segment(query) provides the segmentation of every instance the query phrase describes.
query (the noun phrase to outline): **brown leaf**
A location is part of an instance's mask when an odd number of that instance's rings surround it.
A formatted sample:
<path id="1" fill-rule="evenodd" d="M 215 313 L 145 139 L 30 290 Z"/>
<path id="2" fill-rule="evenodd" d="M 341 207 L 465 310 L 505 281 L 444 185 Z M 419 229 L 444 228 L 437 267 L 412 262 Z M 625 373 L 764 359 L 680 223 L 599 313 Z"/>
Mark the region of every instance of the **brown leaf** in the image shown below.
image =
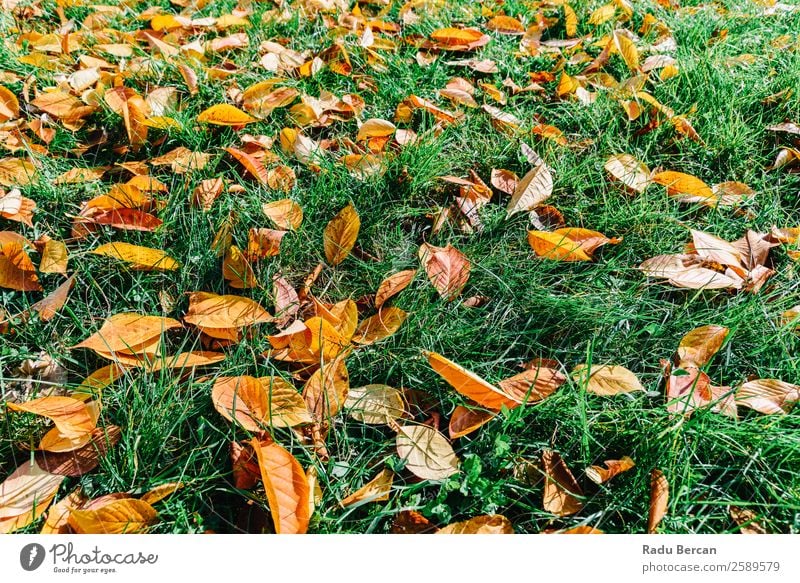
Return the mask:
<path id="1" fill-rule="evenodd" d="M 553 189 L 553 180 L 550 170 L 544 162 L 540 161 L 517 183 L 512 197 L 507 208 L 507 218 L 519 212 L 528 211 L 540 205 L 551 196 Z"/>
<path id="2" fill-rule="evenodd" d="M 758 515 L 753 511 L 749 509 L 730 506 L 729 511 L 731 517 L 739 527 L 742 534 L 767 534 L 766 530 L 758 520 Z"/>
<path id="3" fill-rule="evenodd" d="M 48 321 L 53 318 L 58 311 L 63 307 L 67 300 L 69 293 L 75 282 L 75 276 L 73 275 L 56 288 L 56 289 L 44 298 L 31 306 L 31 309 L 37 312 L 42 321 Z"/>
<path id="4" fill-rule="evenodd" d="M 328 262 L 335 266 L 341 263 L 350 253 L 357 239 L 360 227 L 360 218 L 352 204 L 348 204 L 327 225 L 324 232 L 324 250 Z"/>
<path id="5" fill-rule="evenodd" d="M 392 335 L 398 330 L 405 320 L 407 316 L 407 312 L 395 307 L 383 308 L 376 314 L 362 321 L 352 338 L 352 342 L 362 345 L 368 345 L 382 340 Z"/>
<path id="6" fill-rule="evenodd" d="M 679 361 L 678 368 L 694 367 L 698 368 L 706 365 L 721 348 L 730 331 L 728 328 L 716 325 L 707 325 L 694 329 L 683 336 L 677 350 Z"/>
<path id="7" fill-rule="evenodd" d="M 90 220 L 96 224 L 107 225 L 121 229 L 148 232 L 154 231 L 163 224 L 162 220 L 149 213 L 137 209 L 121 208 L 100 213 L 92 216 Z"/>
<path id="8" fill-rule="evenodd" d="M 390 495 L 394 474 L 390 469 L 384 469 L 374 478 L 355 492 L 341 501 L 340 505 L 344 508 L 357 504 L 364 504 L 370 502 L 380 502 L 388 500 Z"/>
<path id="9" fill-rule="evenodd" d="M 450 439 L 455 439 L 470 434 L 493 419 L 497 414 L 497 412 L 478 409 L 470 409 L 459 405 L 455 409 L 450 419 L 448 430 Z"/>
<path id="10" fill-rule="evenodd" d="M 401 419 L 405 414 L 405 404 L 400 391 L 389 386 L 378 384 L 371 384 L 364 386 L 350 389 L 346 399 L 345 404 L 351 417 L 359 421 L 369 424 L 390 424 L 392 420 Z"/>
<path id="11" fill-rule="evenodd" d="M 310 517 L 308 500 L 310 495 L 310 488 L 305 474 L 301 466 L 292 454 L 273 441 L 261 441 L 254 439 L 250 442 L 256 454 L 276 534 L 303 534 L 307 532 Z"/>
<path id="12" fill-rule="evenodd" d="M 41 516 L 51 503 L 65 476 L 54 475 L 43 470 L 33 461 L 26 461 L 20 466 L 0 484 L 0 533 L 8 533 L 26 526 Z"/>
<path id="13" fill-rule="evenodd" d="M 514 172 L 503 169 L 492 169 L 490 180 L 491 184 L 500 191 L 510 195 L 513 195 L 516 190 L 520 180 Z"/>
<path id="14" fill-rule="evenodd" d="M 459 461 L 447 439 L 432 427 L 425 425 L 410 425 L 399 427 L 396 442 L 398 456 L 405 462 L 405 467 L 416 476 L 426 480 L 443 480 L 459 472 Z"/>
<path id="15" fill-rule="evenodd" d="M 485 515 L 474 517 L 465 521 L 450 524 L 437 530 L 435 534 L 477 534 L 481 535 L 502 534 L 515 534 L 511 523 L 505 516 L 499 515 Z"/>
<path id="16" fill-rule="evenodd" d="M 133 353 L 144 351 L 149 352 L 151 342 L 159 337 L 168 330 L 181 327 L 181 323 L 173 319 L 156 316 L 148 316 L 135 313 L 120 313 L 109 316 L 98 331 L 72 348 L 87 348 L 96 352 L 111 353 L 119 351 Z"/>
<path id="17" fill-rule="evenodd" d="M 146 501 L 130 498 L 124 498 L 111 501 L 97 508 L 91 509 L 71 510 L 68 520 L 69 524 L 78 534 L 131 534 L 145 531 L 147 527 L 155 523 L 159 514 Z"/>
<path id="18" fill-rule="evenodd" d="M 343 354 L 319 368 L 309 379 L 304 386 L 303 395 L 306 405 L 314 420 L 318 423 L 326 422 L 334 417 L 346 402 L 349 391 L 349 375 L 344 360 L 345 352 Z"/>
<path id="19" fill-rule="evenodd" d="M 612 178 L 618 181 L 628 189 L 636 193 L 640 194 L 644 192 L 651 181 L 650 176 L 650 170 L 641 162 L 629 154 L 618 154 L 610 157 L 605 164 L 604 168 Z"/>
<path id="20" fill-rule="evenodd" d="M 583 507 L 583 503 L 576 496 L 582 496 L 582 490 L 561 457 L 557 452 L 548 449 L 543 452 L 542 457 L 543 470 L 546 477 L 544 489 L 543 507 L 547 511 L 560 516 L 567 516 L 580 511 Z"/>
<path id="21" fill-rule="evenodd" d="M 257 179 L 262 184 L 268 185 L 268 179 L 269 175 L 262 162 L 250 154 L 236 148 L 230 147 L 224 149 L 239 162 L 240 162 L 250 175 Z"/>
<path id="22" fill-rule="evenodd" d="M 609 396 L 636 391 L 644 391 L 644 388 L 634 373 L 621 366 L 615 365 L 593 365 L 589 367 L 583 363 L 575 367 L 572 374 L 575 381 L 581 384 L 585 383 L 586 391 L 592 393 L 603 396 Z"/>
<path id="23" fill-rule="evenodd" d="M 558 370 L 544 366 L 536 366 L 499 382 L 498 386 L 500 390 L 519 401 L 528 404 L 542 401 L 549 396 L 567 380 Z"/>
<path id="24" fill-rule="evenodd" d="M 651 534 L 655 533 L 658 526 L 663 519 L 667 512 L 669 496 L 669 484 L 662 471 L 658 469 L 653 469 L 650 475 L 650 498 L 647 529 L 647 533 Z"/>
<path id="25" fill-rule="evenodd" d="M 271 257 L 279 255 L 281 242 L 287 231 L 277 230 L 266 228 L 250 228 L 248 236 L 247 258 L 251 261 L 256 261 L 267 257 Z"/>
<path id="26" fill-rule="evenodd" d="M 203 328 L 222 329 L 239 328 L 272 321 L 272 316 L 257 303 L 247 298 L 233 295 L 218 295 L 206 292 L 192 292 L 189 298 L 189 308 L 184 320 L 189 323 Z"/>
<path id="27" fill-rule="evenodd" d="M 424 352 L 430 366 L 458 392 L 485 408 L 498 412 L 503 406 L 512 409 L 520 405 L 521 401 L 502 391 L 468 370 L 438 354 L 433 352 Z"/>
<path id="28" fill-rule="evenodd" d="M 630 457 L 626 456 L 619 460 L 606 460 L 604 463 L 606 468 L 593 465 L 585 470 L 588 477 L 594 482 L 598 484 L 605 483 L 617 475 L 634 467 L 635 463 Z"/>
<path id="29" fill-rule="evenodd" d="M 303 217 L 303 212 L 301 207 L 296 203 L 289 199 L 283 199 L 274 202 L 266 203 L 262 207 L 263 213 L 275 223 L 280 229 L 295 230 L 301 225 Z"/>
<path id="30" fill-rule="evenodd" d="M 89 442 L 81 447 L 72 451 L 55 453 L 51 452 L 37 452 L 36 461 L 43 469 L 53 474 L 71 477 L 77 477 L 89 472 L 96 468 L 109 449 L 119 441 L 121 434 L 120 427 L 111 425 L 104 428 L 96 428 L 91 432 Z"/>
<path id="31" fill-rule="evenodd" d="M 471 264 L 466 256 L 450 244 L 442 248 L 423 243 L 420 247 L 419 252 L 420 261 L 425 269 L 429 279 L 442 298 L 448 301 L 454 300 L 459 294 L 469 279 Z"/>
<path id="32" fill-rule="evenodd" d="M 418 270 L 404 270 L 393 274 L 385 278 L 379 285 L 375 298 L 375 306 L 379 308 L 390 298 L 404 290 L 413 280 Z"/>
<path id="33" fill-rule="evenodd" d="M 403 510 L 397 514 L 392 524 L 391 530 L 392 534 L 433 534 L 437 529 L 428 519 L 418 512 L 411 510 Z"/>
<path id="34" fill-rule="evenodd" d="M 742 384 L 737 390 L 735 396 L 736 404 L 748 407 L 765 414 L 777 414 L 782 415 L 788 413 L 800 398 L 800 386 L 776 379 L 755 379 Z"/>

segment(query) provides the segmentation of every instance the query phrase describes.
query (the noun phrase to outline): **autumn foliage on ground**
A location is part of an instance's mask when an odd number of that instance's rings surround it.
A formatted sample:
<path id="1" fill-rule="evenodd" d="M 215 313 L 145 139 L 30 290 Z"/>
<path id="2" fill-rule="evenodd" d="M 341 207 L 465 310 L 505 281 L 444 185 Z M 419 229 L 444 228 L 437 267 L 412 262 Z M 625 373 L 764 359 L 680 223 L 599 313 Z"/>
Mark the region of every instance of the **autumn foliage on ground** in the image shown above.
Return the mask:
<path id="1" fill-rule="evenodd" d="M 776 0 L 739 2 L 613 1 L 171 0 L 94 4 L 80 0 L 3 0 L 0 96 L 0 532 L 62 533 L 487 533 L 798 532 L 800 528 L 800 423 L 794 407 L 800 396 L 800 297 L 797 292 L 800 254 L 800 102 L 800 10 Z"/>

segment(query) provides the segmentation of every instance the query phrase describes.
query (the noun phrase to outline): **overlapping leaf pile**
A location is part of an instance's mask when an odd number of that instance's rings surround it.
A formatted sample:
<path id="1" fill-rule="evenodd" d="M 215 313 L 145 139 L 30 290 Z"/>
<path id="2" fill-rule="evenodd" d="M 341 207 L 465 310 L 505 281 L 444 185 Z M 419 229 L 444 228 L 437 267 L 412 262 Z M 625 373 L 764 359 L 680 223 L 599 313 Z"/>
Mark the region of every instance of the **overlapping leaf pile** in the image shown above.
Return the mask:
<path id="1" fill-rule="evenodd" d="M 393 304 L 404 289 L 424 293 L 447 309 L 480 307 L 492 299 L 469 292 L 482 261 L 463 244 L 488 232 L 509 232 L 527 260 L 554 269 L 593 268 L 626 247 L 631 236 L 600 225 L 594 214 L 562 213 L 572 186 L 554 170 L 559 149 L 581 152 L 597 144 L 553 126 L 546 106 L 587 109 L 603 103 L 640 136 L 659 131 L 677 146 L 708 147 L 692 123 L 695 108 L 676 110 L 656 98 L 663 86 L 681 81 L 676 39 L 668 23 L 677 3 L 663 1 L 655 11 L 622 0 L 600 3 L 534 2 L 524 10 L 497 2 L 474 3 L 476 25 L 423 28 L 429 14 L 453 20 L 441 2 L 416 0 L 404 3 L 301 0 L 256 8 L 247 1 L 224 13 L 210 2 L 171 1 L 172 8 L 129 2 L 98 6 L 78 1 L 58 2 L 57 21 L 45 2 L 4 2 L 22 28 L 7 29 L 4 49 L 13 61 L 0 76 L 0 237 L 0 285 L 9 301 L 0 311 L 0 332 L 12 339 L 17 330 L 55 320 L 55 326 L 87 328 L 70 351 L 104 364 L 71 389 L 33 390 L 4 404 L 9 423 L 31 424 L 33 438 L 17 447 L 26 459 L 0 483 L 0 533 L 27 529 L 44 517 L 41 533 L 143 532 L 160 521 L 153 505 L 182 487 L 182 482 L 87 497 L 74 479 L 95 470 L 130 428 L 110 424 L 104 392 L 152 374 L 171 381 L 177 391 L 200 384 L 221 418 L 230 452 L 230 484 L 269 511 L 274 533 L 303 533 L 313 530 L 324 484 L 330 487 L 337 459 L 336 429 L 353 422 L 375 430 L 385 463 L 364 468 L 363 486 L 346 490 L 339 501 L 342 510 L 394 499 L 397 481 L 453 489 L 466 463 L 460 447 L 469 434 L 515 419 L 563 390 L 615 400 L 648 390 L 627 366 L 574 355 L 570 375 L 561 362 L 539 358 L 493 384 L 436 352 L 412 347 L 451 388 L 373 384 L 351 387 L 348 365 L 408 326 L 415 316 Z M 306 216 L 301 180 L 344 179 L 358 187 L 389 175 L 408 182 L 407 155 L 475 118 L 526 162 L 519 175 L 505 168 L 461 168 L 435 178 L 442 195 L 414 245 L 416 260 L 399 259 L 369 297 L 356 300 L 338 294 L 334 279 L 354 260 L 383 261 L 359 245 L 364 208 L 342 201 L 325 218 Z M 678 253 L 642 257 L 628 266 L 644 285 L 650 277 L 683 289 L 761 292 L 781 270 L 772 248 L 797 261 L 800 226 L 748 229 L 732 242 L 686 223 L 691 241 Z M 800 385 L 774 378 L 750 378 L 725 370 L 730 386 L 715 386 L 705 369 L 728 340 L 730 329 L 708 324 L 686 333 L 672 362 L 662 359 L 664 408 L 677 424 L 703 408 L 738 420 L 741 406 L 768 415 L 786 415 L 800 398 Z M 185 236 L 176 215 L 194 213 L 208 219 L 224 204 L 230 211 L 204 246 L 215 255 L 220 281 L 198 281 L 183 298 L 142 294 L 142 309 L 108 307 L 81 320 L 74 310 L 86 280 L 79 265 L 90 255 L 109 269 L 175 279 L 200 272 L 199 260 L 168 241 Z M 703 215 L 722 212 L 751 219 L 757 192 L 731 175 L 716 183 L 676 169 L 653 168 L 629 152 L 605 152 L 593 180 L 629 201 L 653 196 Z M 577 477 L 554 445 L 560 438 L 555 428 L 550 445 L 517 464 L 519 482 L 542 491 L 538 507 L 556 521 L 583 512 L 590 495 L 602 496 L 635 467 L 634 446 Z M 391 74 L 390 56 L 406 51 L 409 66 L 460 72 L 428 94 L 413 88 L 394 96 L 393 113 L 377 111 L 378 77 Z M 408 507 L 394 514 L 392 532 L 512 533 L 515 526 L 499 509 L 440 527 Z M 655 532 L 669 511 L 669 475 L 650 466 L 647 532 Z M 287 25 L 296 18 L 314 21 L 327 32 L 312 39 L 262 38 L 261 24 Z M 784 142 L 770 171 L 800 165 L 795 122 L 769 127 Z M 487 56 L 502 41 L 527 68 L 525 79 L 499 78 L 502 65 Z M 258 221 L 241 220 L 237 198 L 256 190 L 265 194 Z M 313 264 L 278 265 L 287 245 L 316 255 Z M 54 204 L 44 193 L 58 187 L 79 189 L 79 204 Z M 594 525 L 555 522 L 545 532 L 600 533 Z M 328 74 L 347 81 L 340 92 L 308 89 Z M 418 403 L 436 392 L 454 406 L 450 413 Z M 515 105 L 528 99 L 542 105 L 541 113 L 524 120 Z M 784 312 L 780 325 L 800 330 L 799 306 Z M 738 525 L 755 522 L 744 510 L 730 510 Z M 247 367 L 225 364 L 249 352 Z M 625 363 L 634 368 L 657 368 L 657 362 Z M 268 377 L 257 372 L 266 360 L 274 370 Z M 790 11 L 779 3 L 765 3 L 768 11 Z M 309 223 L 320 220 L 325 224 L 319 237 Z M 189 198 L 172 196 L 182 183 Z M 415 281 L 421 269 L 429 283 Z"/>

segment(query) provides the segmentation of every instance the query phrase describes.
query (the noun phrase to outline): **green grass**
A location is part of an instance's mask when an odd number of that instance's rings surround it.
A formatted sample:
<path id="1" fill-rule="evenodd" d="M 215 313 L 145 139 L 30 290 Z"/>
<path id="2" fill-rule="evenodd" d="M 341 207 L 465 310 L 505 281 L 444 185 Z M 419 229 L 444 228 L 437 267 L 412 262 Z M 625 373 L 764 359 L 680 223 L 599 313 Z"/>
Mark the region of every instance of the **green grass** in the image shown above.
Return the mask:
<path id="1" fill-rule="evenodd" d="M 88 126 L 74 134 L 60 127 L 48 158 L 40 156 L 43 179 L 22 191 L 38 203 L 33 229 L 0 218 L 0 229 L 65 240 L 80 203 L 107 190 L 113 177 L 88 185 L 55 186 L 52 179 L 70 168 L 148 159 L 181 146 L 213 154 L 202 171 L 178 176 L 162 166 L 152 173 L 168 186 L 162 228 L 152 234 L 104 229 L 70 245 L 70 268 L 78 280 L 64 309 L 49 323 L 33 318 L 0 337 L 1 387 L 11 388 L 18 364 L 45 351 L 67 369 L 71 386 L 107 362 L 87 351 L 69 348 L 97 330 L 103 319 L 124 310 L 182 318 L 192 290 L 242 294 L 272 310 L 270 278 L 280 271 L 295 287 L 324 258 L 322 236 L 326 223 L 350 201 L 362 217 L 358 245 L 379 262 L 351 256 L 335 268 L 325 267 L 312 292 L 329 303 L 374 293 L 383 277 L 418 265 L 419 244 L 454 245 L 472 261 L 472 275 L 461 297 L 486 296 L 491 301 L 476 309 L 442 301 L 422 273 L 393 303 L 410 314 L 400 331 L 383 342 L 355 351 L 347 362 L 352 387 L 377 382 L 421 392 L 445 425 L 455 406 L 465 401 L 427 366 L 422 350 L 437 351 L 493 383 L 516 373 L 522 363 L 538 357 L 557 360 L 566 372 L 583 362 L 619 364 L 635 371 L 648 391 L 606 399 L 589 394 L 571 380 L 543 402 L 504 413 L 474 433 L 453 442 L 464 471 L 442 483 L 415 480 L 402 468 L 389 427 L 364 425 L 342 414 L 336 418 L 327 441 L 331 461 L 322 462 L 289 431 L 276 429 L 273 436 L 306 466 L 318 468 L 323 495 L 309 530 L 320 533 L 384 533 L 399 510 L 415 508 L 439 526 L 485 513 L 503 513 L 522 534 L 586 524 L 614 533 L 645 532 L 650 470 L 660 468 L 670 482 L 669 511 L 659 530 L 669 533 L 736 533 L 727 506 L 749 507 L 769 532 L 800 533 L 800 415 L 765 416 L 744 410 L 739 422 L 702 410 L 685 420 L 667 414 L 659 359 L 670 359 L 684 333 L 707 323 L 730 327 L 727 343 L 706 370 L 716 385 L 735 385 L 751 377 L 800 382 L 800 336 L 778 324 L 781 313 L 800 302 L 798 268 L 781 247 L 772 251 L 776 273 L 758 294 L 679 290 L 646 279 L 635 267 L 654 254 L 680 252 L 692 227 L 732 240 L 747 231 L 798 225 L 800 177 L 784 170 L 768 171 L 780 146 L 792 141 L 765 128 L 800 116 L 800 55 L 797 50 L 800 12 L 763 17 L 757 4 L 729 2 L 730 13 L 705 5 L 696 15 L 636 1 L 633 21 L 619 25 L 638 32 L 645 12 L 653 13 L 674 32 L 679 76 L 647 87 L 658 100 L 689 118 L 706 145 L 677 136 L 667 120 L 651 133 L 638 133 L 647 120 L 628 122 L 616 101 L 602 90 L 593 105 L 555 100 L 553 83 L 545 95 L 521 92 L 502 107 L 526 122 L 515 137 L 497 132 L 481 110 L 465 110 L 465 120 L 434 135 L 432 117 L 417 113 L 411 126 L 423 140 L 395 155 L 383 176 L 358 182 L 331 155 L 317 174 L 273 148 L 298 175 L 291 197 L 302 206 L 306 217 L 300 230 L 284 237 L 281 255 L 253 266 L 263 287 L 242 292 L 227 287 L 210 243 L 221 224 L 234 212 L 233 243 L 246 247 L 248 228 L 270 226 L 259 207 L 286 195 L 250 181 L 221 149 L 241 143 L 234 129 L 202 127 L 193 121 L 202 109 L 226 99 L 225 89 L 235 82 L 241 89 L 271 75 L 255 64 L 261 41 L 287 37 L 291 49 L 318 52 L 332 40 L 321 18 L 308 19 L 296 11 L 286 23 L 261 18 L 272 3 L 254 3 L 249 48 L 226 56 L 241 69 L 225 82 L 201 80 L 199 94 L 182 98 L 183 110 L 175 114 L 186 130 L 151 134 L 166 138 L 120 157 L 111 148 L 127 142 L 121 119 L 110 111 L 97 112 Z M 286 365 L 261 357 L 275 328 L 267 324 L 227 352 L 226 361 L 192 375 L 131 371 L 104 391 L 102 423 L 120 425 L 123 437 L 95 471 L 64 483 L 59 498 L 78 485 L 91 497 L 122 491 L 140 494 L 161 483 L 182 481 L 185 487 L 157 505 L 161 517 L 153 532 L 169 533 L 261 531 L 267 506 L 261 493 L 237 490 L 232 484 L 229 443 L 250 438 L 214 411 L 209 391 L 217 375 L 290 376 Z M 505 219 L 505 194 L 482 209 L 483 232 L 467 235 L 453 225 L 432 236 L 428 214 L 452 202 L 455 189 L 437 178 L 475 170 L 487 183 L 491 168 L 507 168 L 522 176 L 529 166 L 518 146 L 528 142 L 552 168 L 556 187 L 549 202 L 563 213 L 568 223 L 624 239 L 599 251 L 595 262 L 574 264 L 539 260 L 528 246 L 526 213 Z M 453 109 L 436 94 L 453 75 L 500 84 L 507 76 L 524 87 L 528 72 L 552 69 L 549 57 L 516 57 L 520 38 L 492 34 L 492 41 L 473 56 L 495 60 L 501 72 L 488 76 L 445 64 L 447 53 L 426 69 L 415 63 L 413 46 L 384 52 L 386 71 L 371 70 L 354 35 L 346 37 L 355 75 L 349 78 L 324 70 L 313 77 L 286 80 L 306 95 L 359 93 L 367 103 L 363 116 L 391 119 L 398 103 L 412 93 Z M 625 195 L 607 179 L 602 166 L 609 155 L 627 151 L 650 166 L 692 173 L 710 184 L 730 180 L 744 181 L 758 193 L 745 213 L 680 204 L 654 184 L 641 197 Z M 542 481 L 520 479 L 520 468 L 537 460 L 545 448 L 557 449 L 586 490 L 585 509 L 562 519 L 542 510 Z M 183 265 L 177 273 L 136 272 L 86 251 L 111 240 L 162 248 Z M 0 478 L 9 474 L 30 455 L 22 445 L 34 443 L 44 428 L 30 416 L 0 413 Z M 425 35 L 448 24 L 483 25 L 478 3 L 452 1 L 428 11 L 403 33 Z M 390 500 L 343 510 L 338 503 L 386 466 L 398 470 Z M 245 187 L 241 194 L 223 194 L 207 214 L 189 205 L 189 195 L 201 180 L 219 176 Z M 584 477 L 583 467 L 630 455 L 637 467 L 599 488 Z M 175 67 L 160 63 L 153 74 L 125 81 L 140 92 L 158 85 L 185 87 Z M 52 74 L 20 64 L 7 46 L 0 49 L 1 67 L 23 76 L 36 72 L 40 89 L 54 84 Z M 31 306 L 41 295 L 0 289 L 3 309 L 13 315 Z M 564 147 L 529 134 L 536 117 L 562 130 L 572 145 Z M 274 135 L 291 123 L 285 110 L 277 110 L 268 120 L 247 127 L 246 133 Z M 576 2 L 581 34 L 609 34 L 614 25 L 589 26 L 588 16 L 601 2 Z M 306 131 L 314 139 L 356 137 L 355 121 Z M 68 151 L 87 139 L 92 126 L 106 130 L 109 140 L 80 158 Z M 167 337 L 174 351 L 200 348 L 196 331 L 188 329 Z M 147 5 L 142 3 L 109 23 L 123 31 L 147 26 L 133 17 Z M 44 16 L 16 25 L 49 33 L 55 4 L 46 1 Z M 505 11 L 530 23 L 535 12 L 530 3 L 508 0 Z M 236 7 L 234 1 L 210 2 L 197 16 L 219 16 Z M 604 69 L 619 80 L 629 73 L 615 55 Z M 747 52 L 757 57 L 752 65 L 726 66 L 726 59 Z M 769 41 L 785 33 L 793 37 L 793 50 L 777 50 Z M 66 16 L 82 22 L 90 8 L 66 8 Z M 357 75 L 370 75 L 377 91 L 359 89 Z M 767 106 L 762 100 L 788 88 L 789 98 Z M 48 292 L 61 282 L 60 275 L 41 276 Z M 708 44 L 716 30 L 728 30 L 724 41 Z M 560 23 L 542 38 L 564 38 Z M 19 96 L 22 83 L 3 83 Z M 4 14 L 0 31 L 16 24 Z M 584 67 L 566 64 L 571 75 Z M 397 19 L 397 5 L 384 19 Z"/>

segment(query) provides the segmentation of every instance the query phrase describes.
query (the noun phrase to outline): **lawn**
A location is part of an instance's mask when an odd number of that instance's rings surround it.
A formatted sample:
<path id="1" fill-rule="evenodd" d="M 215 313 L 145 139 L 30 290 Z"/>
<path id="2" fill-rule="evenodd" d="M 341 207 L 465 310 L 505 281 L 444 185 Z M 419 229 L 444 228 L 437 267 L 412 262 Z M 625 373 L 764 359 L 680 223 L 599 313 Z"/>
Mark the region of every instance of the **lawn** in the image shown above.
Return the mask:
<path id="1" fill-rule="evenodd" d="M 367 533 L 449 531 L 668 533 L 800 532 L 800 416 L 791 407 L 800 397 L 800 151 L 800 9 L 780 2 L 560 1 L 244 1 L 62 2 L 21 0 L 0 15 L 0 299 L 0 531 L 203 533 L 254 532 Z M 636 464 L 605 481 L 588 467 L 628 457 Z M 399 291 L 386 297 L 386 277 L 409 270 Z M 645 260 L 674 254 L 648 269 Z"/>

